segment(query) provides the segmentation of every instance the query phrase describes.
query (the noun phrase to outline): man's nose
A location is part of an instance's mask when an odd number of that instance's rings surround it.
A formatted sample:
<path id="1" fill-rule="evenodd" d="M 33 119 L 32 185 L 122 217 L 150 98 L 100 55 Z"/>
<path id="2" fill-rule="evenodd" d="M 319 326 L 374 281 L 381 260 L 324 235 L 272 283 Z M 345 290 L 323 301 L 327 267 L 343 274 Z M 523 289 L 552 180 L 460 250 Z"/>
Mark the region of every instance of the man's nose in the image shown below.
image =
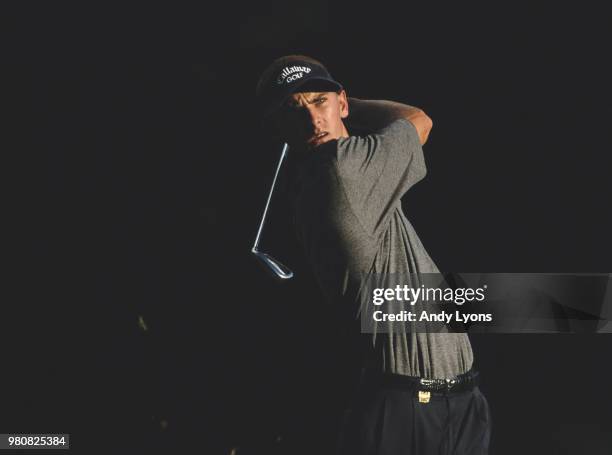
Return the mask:
<path id="1" fill-rule="evenodd" d="M 308 105 L 307 112 L 307 117 L 312 126 L 316 128 L 316 127 L 320 125 L 321 121 L 321 117 L 320 114 L 316 108 L 309 106 Z"/>

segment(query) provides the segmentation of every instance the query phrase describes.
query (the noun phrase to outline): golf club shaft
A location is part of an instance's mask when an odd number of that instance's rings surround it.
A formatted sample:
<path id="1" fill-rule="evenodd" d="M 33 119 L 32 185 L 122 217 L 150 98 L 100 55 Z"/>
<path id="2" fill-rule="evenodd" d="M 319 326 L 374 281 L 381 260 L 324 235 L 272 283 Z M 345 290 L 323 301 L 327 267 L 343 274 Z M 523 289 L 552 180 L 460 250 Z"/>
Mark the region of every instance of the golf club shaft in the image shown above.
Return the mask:
<path id="1" fill-rule="evenodd" d="M 260 238 L 261 234 L 265 221 L 267 213 L 276 182 L 279 172 L 286 154 L 288 148 L 288 144 L 284 143 L 281 155 L 274 176 L 272 184 L 267 200 L 262 217 L 255 240 L 254 245 L 251 251 L 257 251 Z"/>

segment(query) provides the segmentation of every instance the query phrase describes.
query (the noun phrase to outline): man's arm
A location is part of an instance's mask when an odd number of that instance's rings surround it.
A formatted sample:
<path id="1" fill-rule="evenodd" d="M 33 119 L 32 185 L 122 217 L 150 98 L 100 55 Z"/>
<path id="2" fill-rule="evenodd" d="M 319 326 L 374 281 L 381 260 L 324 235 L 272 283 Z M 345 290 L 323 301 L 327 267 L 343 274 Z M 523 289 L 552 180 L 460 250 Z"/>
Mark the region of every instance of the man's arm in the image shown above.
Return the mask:
<path id="1" fill-rule="evenodd" d="M 400 103 L 391 101 L 381 100 L 364 100 L 353 98 L 349 98 L 349 115 L 347 119 L 347 123 L 349 127 L 355 128 L 368 131 L 377 131 L 387 126 L 394 121 L 400 118 L 403 118 L 411 122 L 415 127 L 419 136 L 421 145 L 426 143 L 429 133 L 433 125 L 432 121 L 421 109 Z"/>

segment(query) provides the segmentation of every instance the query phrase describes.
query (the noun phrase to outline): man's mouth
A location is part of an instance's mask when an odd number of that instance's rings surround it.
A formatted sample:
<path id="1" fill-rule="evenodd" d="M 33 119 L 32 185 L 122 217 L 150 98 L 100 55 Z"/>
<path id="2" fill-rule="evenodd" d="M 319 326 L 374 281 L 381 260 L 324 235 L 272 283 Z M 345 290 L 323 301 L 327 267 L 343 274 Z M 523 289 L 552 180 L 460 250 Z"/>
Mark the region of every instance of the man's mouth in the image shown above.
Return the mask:
<path id="1" fill-rule="evenodd" d="M 322 141 L 324 137 L 329 133 L 325 132 L 322 132 L 312 136 L 307 142 L 309 145 L 314 146 L 318 145 L 323 142 Z"/>

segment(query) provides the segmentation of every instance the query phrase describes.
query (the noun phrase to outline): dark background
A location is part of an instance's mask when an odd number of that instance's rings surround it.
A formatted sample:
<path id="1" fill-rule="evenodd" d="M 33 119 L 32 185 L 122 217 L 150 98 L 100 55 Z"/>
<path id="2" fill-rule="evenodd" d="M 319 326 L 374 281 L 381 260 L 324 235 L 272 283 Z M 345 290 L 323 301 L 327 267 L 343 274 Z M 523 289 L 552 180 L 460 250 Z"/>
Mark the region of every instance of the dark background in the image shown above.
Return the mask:
<path id="1" fill-rule="evenodd" d="M 10 241 L 19 251 L 6 279 L 18 291 L 4 303 L 2 380 L 5 391 L 0 408 L 0 432 L 71 432 L 73 453 L 174 453 L 227 453 L 237 445 L 242 453 L 323 453 L 313 448 L 328 443 L 333 433 L 330 405 L 338 361 L 336 326 L 303 264 L 278 199 L 263 242 L 272 253 L 297 270 L 296 280 L 282 285 L 272 280 L 248 255 L 281 148 L 262 135 L 252 102 L 257 76 L 276 56 L 303 52 L 323 61 L 354 97 L 396 100 L 421 107 L 433 118 L 434 128 L 425 149 L 429 175 L 404 198 L 406 213 L 441 270 L 461 272 L 606 272 L 612 270 L 610 151 L 609 57 L 611 32 L 604 13 L 583 4 L 568 9 L 517 5 L 429 7 L 314 2 L 187 7 L 90 8 L 39 2 L 5 15 L 7 92 L 18 99 L 6 131 L 19 139 L 8 150 L 17 163 L 9 168 L 8 206 L 17 210 L 5 219 L 17 228 Z M 611 338 L 606 335 L 485 335 L 471 337 L 493 416 L 492 454 L 608 454 L 612 448 Z"/>

